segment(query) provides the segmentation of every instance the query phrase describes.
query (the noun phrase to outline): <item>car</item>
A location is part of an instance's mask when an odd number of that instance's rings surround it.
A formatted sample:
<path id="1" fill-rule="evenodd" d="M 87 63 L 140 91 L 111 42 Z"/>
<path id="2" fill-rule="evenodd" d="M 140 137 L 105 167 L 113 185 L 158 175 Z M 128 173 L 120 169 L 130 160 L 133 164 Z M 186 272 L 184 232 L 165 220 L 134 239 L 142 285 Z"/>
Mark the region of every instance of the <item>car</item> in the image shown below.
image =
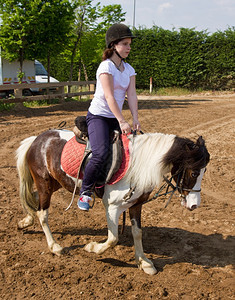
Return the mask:
<path id="1" fill-rule="evenodd" d="M 36 83 L 48 83 L 48 73 L 45 68 L 40 61 L 36 60 L 35 60 L 34 64 L 35 68 L 35 79 Z M 45 93 L 46 89 L 45 88 L 39 89 L 41 88 L 31 88 L 30 91 L 34 94 L 41 94 Z M 53 93 L 57 92 L 58 88 L 56 87 L 52 87 L 48 90 L 52 93 Z M 54 83 L 59 82 L 58 80 L 51 76 L 50 77 L 50 83 Z"/>
<path id="2" fill-rule="evenodd" d="M 48 81 L 48 74 L 44 66 L 37 60 L 36 59 L 34 64 L 35 66 L 35 75 L 36 83 L 47 83 Z M 58 80 L 50 76 L 50 81 L 51 83 L 58 82 L 59 82 Z"/>

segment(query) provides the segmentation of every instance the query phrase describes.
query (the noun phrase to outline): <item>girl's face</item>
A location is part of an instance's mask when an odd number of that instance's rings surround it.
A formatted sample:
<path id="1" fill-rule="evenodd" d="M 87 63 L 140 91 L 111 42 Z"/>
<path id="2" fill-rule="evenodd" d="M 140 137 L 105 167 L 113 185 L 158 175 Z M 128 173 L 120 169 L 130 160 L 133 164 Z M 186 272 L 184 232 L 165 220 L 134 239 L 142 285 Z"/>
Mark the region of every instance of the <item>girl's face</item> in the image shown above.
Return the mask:
<path id="1" fill-rule="evenodd" d="M 130 44 L 131 46 L 132 39 L 130 38 L 126 38 L 122 40 L 117 44 L 116 43 L 115 47 L 117 51 L 120 55 L 121 57 L 126 58 L 129 54 L 131 49 Z"/>

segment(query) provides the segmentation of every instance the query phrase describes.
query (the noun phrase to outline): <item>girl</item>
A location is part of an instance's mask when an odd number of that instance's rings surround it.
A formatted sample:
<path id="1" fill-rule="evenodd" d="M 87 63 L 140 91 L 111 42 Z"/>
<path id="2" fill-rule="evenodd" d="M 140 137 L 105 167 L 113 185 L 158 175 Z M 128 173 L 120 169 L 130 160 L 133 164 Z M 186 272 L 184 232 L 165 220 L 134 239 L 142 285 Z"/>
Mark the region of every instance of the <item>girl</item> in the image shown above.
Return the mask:
<path id="1" fill-rule="evenodd" d="M 96 76 L 97 80 L 96 90 L 88 111 L 86 119 L 88 130 L 89 139 L 92 151 L 92 157 L 85 170 L 83 181 L 78 202 L 78 207 L 82 210 L 88 211 L 91 198 L 92 190 L 99 176 L 100 171 L 107 157 L 109 150 L 109 133 L 114 130 L 117 130 L 124 134 L 131 133 L 131 126 L 125 119 L 122 113 L 122 107 L 127 93 L 129 107 L 133 118 L 133 130 L 140 130 L 140 125 L 138 119 L 138 111 L 137 98 L 135 84 L 135 70 L 129 64 L 124 61 L 128 56 L 131 49 L 130 45 L 134 37 L 131 31 L 126 25 L 118 23 L 111 26 L 106 33 L 106 44 L 107 48 L 103 54 L 103 60 L 98 68 Z"/>

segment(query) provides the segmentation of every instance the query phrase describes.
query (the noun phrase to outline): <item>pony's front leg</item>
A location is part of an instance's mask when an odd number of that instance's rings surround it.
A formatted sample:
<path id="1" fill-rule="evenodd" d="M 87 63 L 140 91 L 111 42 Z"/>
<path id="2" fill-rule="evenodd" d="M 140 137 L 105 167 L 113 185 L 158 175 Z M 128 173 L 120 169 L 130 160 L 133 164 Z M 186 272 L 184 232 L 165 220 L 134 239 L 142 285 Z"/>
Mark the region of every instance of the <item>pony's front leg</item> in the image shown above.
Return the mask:
<path id="1" fill-rule="evenodd" d="M 47 242 L 49 250 L 54 254 L 59 256 L 60 255 L 62 254 L 63 249 L 60 245 L 56 243 L 53 237 L 50 229 L 48 223 L 48 209 L 43 210 L 37 211 L 37 215 L 38 217 L 43 230 L 46 237 Z"/>
<path id="2" fill-rule="evenodd" d="M 143 251 L 142 240 L 141 219 L 141 210 L 142 206 L 140 203 L 140 205 L 132 207 L 129 209 L 131 222 L 132 226 L 132 233 L 134 241 L 135 253 L 135 259 L 137 264 L 139 268 L 149 275 L 153 275 L 157 273 L 157 271 L 152 262 L 145 255 Z"/>
<path id="3" fill-rule="evenodd" d="M 117 244 L 118 240 L 118 222 L 120 215 L 123 212 L 115 205 L 110 205 L 106 210 L 106 214 L 108 229 L 108 236 L 107 240 L 103 243 L 91 242 L 90 243 L 86 245 L 84 249 L 89 252 L 93 252 L 99 254 L 101 254 L 108 249 L 108 248 L 113 247 Z"/>

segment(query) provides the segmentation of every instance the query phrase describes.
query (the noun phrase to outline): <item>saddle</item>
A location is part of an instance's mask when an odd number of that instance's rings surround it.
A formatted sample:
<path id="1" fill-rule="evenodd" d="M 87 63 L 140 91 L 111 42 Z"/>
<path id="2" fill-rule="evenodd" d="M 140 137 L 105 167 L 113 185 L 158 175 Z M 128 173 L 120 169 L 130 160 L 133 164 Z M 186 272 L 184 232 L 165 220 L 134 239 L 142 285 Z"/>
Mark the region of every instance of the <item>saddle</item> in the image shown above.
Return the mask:
<path id="1" fill-rule="evenodd" d="M 122 164 L 123 154 L 123 146 L 122 141 L 120 138 L 120 134 L 117 130 L 110 133 L 110 145 L 109 154 L 105 164 L 100 172 L 99 181 L 100 182 L 96 182 L 96 188 L 104 185 L 110 181 L 115 173 L 116 175 Z M 92 157 L 92 153 L 89 141 L 88 134 L 88 130 L 85 116 L 80 116 L 75 119 L 75 126 L 73 129 L 76 139 L 77 143 L 85 145 L 85 148 L 78 172 L 78 176 L 82 177 L 86 166 Z"/>

